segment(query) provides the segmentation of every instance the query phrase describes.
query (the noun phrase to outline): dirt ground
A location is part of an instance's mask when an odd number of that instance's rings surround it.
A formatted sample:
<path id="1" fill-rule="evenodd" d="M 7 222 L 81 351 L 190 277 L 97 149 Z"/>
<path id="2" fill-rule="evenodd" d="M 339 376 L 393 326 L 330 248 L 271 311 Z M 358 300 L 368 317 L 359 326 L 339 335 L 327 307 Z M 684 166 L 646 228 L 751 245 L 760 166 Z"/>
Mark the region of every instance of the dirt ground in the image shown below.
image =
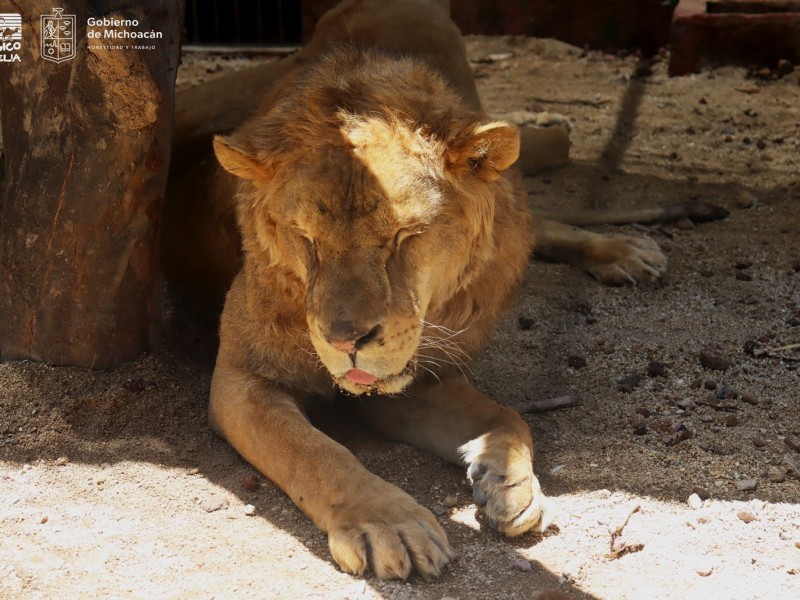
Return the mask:
<path id="1" fill-rule="evenodd" d="M 669 254 L 669 275 L 662 286 L 606 289 L 581 272 L 561 265 L 532 261 L 517 302 L 471 375 L 480 388 L 507 405 L 574 392 L 582 399 L 576 407 L 526 416 L 538 447 L 534 465 L 544 489 L 561 508 L 556 527 L 508 541 L 484 526 L 462 472 L 426 453 L 379 438 L 355 424 L 321 413 L 325 428 L 346 443 L 370 469 L 405 489 L 439 516 L 459 557 L 438 581 L 383 582 L 343 575 L 329 557 L 326 538 L 277 490 L 206 429 L 205 408 L 215 348 L 214 328 L 189 316 L 178 299 L 166 298 L 164 341 L 158 350 L 109 373 L 25 363 L 0 364 L 0 598 L 245 598 L 528 599 L 539 590 L 559 590 L 574 598 L 800 599 L 800 314 L 800 71 L 780 77 L 727 66 L 680 79 L 668 79 L 663 59 L 646 69 L 634 57 L 588 52 L 553 41 L 470 37 L 468 47 L 488 111 L 543 110 L 567 114 L 573 125 L 572 164 L 527 180 L 532 205 L 543 207 L 653 206 L 696 199 L 729 208 L 730 218 L 712 223 L 617 228 L 623 233 L 652 236 Z M 186 57 L 181 84 L 247 64 L 244 60 Z"/>

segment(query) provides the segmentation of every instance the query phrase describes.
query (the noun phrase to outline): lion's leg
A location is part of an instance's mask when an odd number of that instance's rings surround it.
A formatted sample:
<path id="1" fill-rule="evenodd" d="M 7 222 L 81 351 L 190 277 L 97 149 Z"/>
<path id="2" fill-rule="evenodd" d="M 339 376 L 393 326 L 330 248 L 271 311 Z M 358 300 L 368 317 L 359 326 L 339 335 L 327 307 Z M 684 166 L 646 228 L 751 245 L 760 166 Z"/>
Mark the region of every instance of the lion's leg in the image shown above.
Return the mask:
<path id="1" fill-rule="evenodd" d="M 249 462 L 280 487 L 317 526 L 328 533 L 330 550 L 335 560 L 344 571 L 360 575 L 370 569 L 380 578 L 406 578 L 413 567 L 426 578 L 437 577 L 453 555 L 443 531 L 432 514 L 401 490 L 367 471 L 348 450 L 317 430 L 309 423 L 292 395 L 227 364 L 223 348 L 213 376 L 209 414 L 212 428 L 223 437 Z"/>
<path id="2" fill-rule="evenodd" d="M 656 243 L 649 239 L 630 236 L 607 236 L 549 220 L 537 220 L 535 227 L 535 254 L 551 260 L 572 264 L 585 270 L 605 284 L 616 285 L 653 281 L 659 279 L 665 271 L 667 263 L 666 258 Z"/>
<path id="3" fill-rule="evenodd" d="M 501 532 L 513 536 L 531 530 L 542 531 L 551 523 L 555 512 L 549 500 L 545 499 L 532 469 L 533 445 L 530 430 L 518 413 L 494 402 L 479 392 L 461 376 L 455 376 L 419 389 L 412 389 L 412 397 L 371 397 L 354 400 L 358 410 L 372 426 L 388 436 L 434 452 L 449 461 L 466 466 L 468 476 L 473 485 L 475 501 L 484 506 L 485 514 Z"/>

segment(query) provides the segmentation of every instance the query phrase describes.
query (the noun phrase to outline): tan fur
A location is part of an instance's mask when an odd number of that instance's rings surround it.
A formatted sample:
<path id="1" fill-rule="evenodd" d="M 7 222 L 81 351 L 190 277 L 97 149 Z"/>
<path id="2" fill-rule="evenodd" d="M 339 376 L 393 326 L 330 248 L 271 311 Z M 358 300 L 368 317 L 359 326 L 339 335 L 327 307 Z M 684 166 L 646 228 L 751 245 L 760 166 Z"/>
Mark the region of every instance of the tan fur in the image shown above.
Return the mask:
<path id="1" fill-rule="evenodd" d="M 532 471 L 533 445 L 528 427 L 517 413 L 488 399 L 467 382 L 458 368 L 486 345 L 528 262 L 536 229 L 544 253 L 568 258 L 609 281 L 658 277 L 664 260 L 656 246 L 633 239 L 617 241 L 548 221 L 533 226 L 518 178 L 509 168 L 517 160 L 520 144 L 517 127 L 484 116 L 464 56 L 463 45 L 441 1 L 349 0 L 323 18 L 308 49 L 293 59 L 263 105 L 229 134 L 215 137 L 213 146 L 224 170 L 209 178 L 187 141 L 178 140 L 178 170 L 195 176 L 174 177 L 172 194 L 184 190 L 167 220 L 168 232 L 184 226 L 196 233 L 167 235 L 167 257 L 178 270 L 215 249 L 214 227 L 224 231 L 220 266 L 211 272 L 215 284 L 236 271 L 222 312 L 219 353 L 212 383 L 209 413 L 212 428 L 285 492 L 328 535 L 332 555 L 343 570 L 356 574 L 370 570 L 382 578 L 405 578 L 414 570 L 427 578 L 437 576 L 454 554 L 434 516 L 401 490 L 368 472 L 347 450 L 314 428 L 304 416 L 306 402 L 346 391 L 365 419 L 385 434 L 429 450 L 464 466 L 488 521 L 508 536 L 548 527 L 554 512 Z M 231 246 L 233 212 L 241 235 L 241 255 Z M 202 266 L 184 282 L 203 277 Z"/>

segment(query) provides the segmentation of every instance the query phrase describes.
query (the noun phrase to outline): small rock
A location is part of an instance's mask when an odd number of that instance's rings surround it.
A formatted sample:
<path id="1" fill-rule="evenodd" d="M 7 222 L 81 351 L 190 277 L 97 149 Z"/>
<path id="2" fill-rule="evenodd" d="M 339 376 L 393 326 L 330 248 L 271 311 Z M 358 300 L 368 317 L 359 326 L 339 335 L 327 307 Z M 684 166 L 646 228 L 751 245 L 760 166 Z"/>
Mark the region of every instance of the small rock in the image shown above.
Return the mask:
<path id="1" fill-rule="evenodd" d="M 49 517 L 45 515 L 46 516 L 42 516 L 40 520 L 40 524 L 45 524 L 48 522 L 49 518 Z"/>
<path id="2" fill-rule="evenodd" d="M 248 475 L 243 479 L 242 484 L 243 489 L 249 492 L 254 492 L 259 490 L 261 485 L 258 478 L 253 475 Z"/>
<path id="3" fill-rule="evenodd" d="M 685 411 L 688 411 L 692 409 L 696 406 L 695 402 L 691 399 L 681 399 L 676 404 L 677 406 Z"/>
<path id="4" fill-rule="evenodd" d="M 794 71 L 794 67 L 791 62 L 785 59 L 780 59 L 777 65 L 776 72 L 778 75 L 782 77 L 790 74 Z"/>
<path id="5" fill-rule="evenodd" d="M 532 572 L 532 565 L 530 561 L 520 558 L 516 559 L 512 562 L 512 567 L 518 570 L 526 572 Z"/>
<path id="6" fill-rule="evenodd" d="M 733 414 L 726 416 L 726 417 L 723 422 L 724 426 L 727 427 L 734 427 L 738 425 L 739 423 L 738 417 L 734 414 Z"/>
<path id="7" fill-rule="evenodd" d="M 587 363 L 586 359 L 582 356 L 569 356 L 567 362 L 569 367 L 576 369 L 581 369 L 585 367 Z"/>
<path id="8" fill-rule="evenodd" d="M 711 494 L 704 488 L 696 486 L 692 488 L 692 493 L 697 495 L 700 499 L 704 501 L 710 498 Z"/>
<path id="9" fill-rule="evenodd" d="M 711 370 L 726 371 L 730 366 L 730 360 L 722 356 L 706 351 L 704 351 L 699 354 L 699 359 L 702 366 Z"/>
<path id="10" fill-rule="evenodd" d="M 196 475 L 200 473 L 199 468 L 194 467 L 196 468 L 191 468 L 187 470 L 187 474 L 190 475 Z"/>
<path id="11" fill-rule="evenodd" d="M 431 511 L 437 516 L 441 516 L 445 514 L 447 510 L 444 506 L 440 504 L 437 504 L 432 507 Z"/>
<path id="12" fill-rule="evenodd" d="M 756 398 L 751 394 L 747 393 L 743 393 L 741 396 L 741 400 L 746 403 L 752 405 L 757 405 L 759 402 L 757 398 Z"/>
<path id="13" fill-rule="evenodd" d="M 209 513 L 221 510 L 226 510 L 229 506 L 229 501 L 227 497 L 222 494 L 216 494 L 206 499 L 201 503 L 201 507 L 205 512 Z"/>
<path id="14" fill-rule="evenodd" d="M 247 504 L 244 509 L 244 512 L 246 516 L 254 516 L 256 513 L 256 508 L 255 506 L 251 504 Z"/>
<path id="15" fill-rule="evenodd" d="M 624 393 L 630 393 L 634 391 L 641 383 L 642 379 L 642 375 L 638 373 L 634 373 L 624 377 L 618 381 L 618 390 Z"/>
<path id="16" fill-rule="evenodd" d="M 685 218 L 678 220 L 675 224 L 676 228 L 683 230 L 690 230 L 696 227 L 695 223 L 691 219 Z"/>
<path id="17" fill-rule="evenodd" d="M 63 466 L 67 464 L 68 462 L 68 458 L 64 456 L 60 456 L 62 457 L 58 457 L 55 461 L 55 465 L 58 466 Z"/>
<path id="18" fill-rule="evenodd" d="M 692 509 L 696 510 L 702 507 L 702 499 L 696 493 L 692 493 L 689 497 L 687 502 Z"/>
<path id="19" fill-rule="evenodd" d="M 710 576 L 713 572 L 713 566 L 710 562 L 706 561 L 701 561 L 695 566 L 695 570 L 698 575 L 702 577 L 706 577 Z"/>
<path id="20" fill-rule="evenodd" d="M 756 76 L 760 79 L 770 79 L 772 75 L 772 71 L 768 68 L 765 67 L 760 69 L 756 72 Z"/>
<path id="21" fill-rule="evenodd" d="M 736 399 L 738 396 L 738 392 L 732 388 L 726 385 L 723 385 L 717 390 L 716 397 L 721 400 L 727 400 Z"/>
<path id="22" fill-rule="evenodd" d="M 753 438 L 752 442 L 754 447 L 759 448 L 765 447 L 767 443 L 765 439 L 761 436 L 757 436 Z"/>
<path id="23" fill-rule="evenodd" d="M 487 56 L 488 61 L 493 63 L 505 61 L 511 59 L 514 55 L 511 53 L 494 53 Z"/>
<path id="24" fill-rule="evenodd" d="M 786 473 L 782 471 L 777 471 L 770 473 L 769 478 L 770 482 L 775 483 L 784 483 L 786 480 Z"/>
<path id="25" fill-rule="evenodd" d="M 528 317 L 524 316 L 520 316 L 518 319 L 518 325 L 519 329 L 523 331 L 527 331 L 532 329 L 534 324 L 534 320 Z"/>
<path id="26" fill-rule="evenodd" d="M 648 432 L 647 422 L 644 416 L 640 414 L 635 414 L 631 420 L 631 424 L 635 435 L 644 435 Z"/>
<path id="27" fill-rule="evenodd" d="M 635 413 L 641 415 L 646 418 L 649 418 L 651 415 L 651 411 L 647 408 L 643 406 L 642 406 L 635 408 Z"/>
<path id="28" fill-rule="evenodd" d="M 457 497 L 455 496 L 448 496 L 443 500 L 443 505 L 447 508 L 453 508 L 457 503 Z"/>
<path id="29" fill-rule="evenodd" d="M 738 491 L 742 492 L 747 491 L 752 491 L 756 489 L 757 485 L 757 480 L 753 479 L 743 479 L 736 482 L 736 486 Z"/>
<path id="30" fill-rule="evenodd" d="M 657 361 L 652 361 L 648 364 L 647 371 L 647 375 L 650 377 L 665 377 L 667 374 L 667 370 L 666 366 L 662 363 Z"/>
<path id="31" fill-rule="evenodd" d="M 715 391 L 717 387 L 717 383 L 715 381 L 711 380 L 705 380 L 703 384 L 704 389 L 711 391 Z"/>
<path id="32" fill-rule="evenodd" d="M 737 512 L 737 517 L 745 523 L 750 523 L 757 520 L 756 516 L 749 512 L 745 511 Z"/>
<path id="33" fill-rule="evenodd" d="M 797 441 L 790 437 L 786 437 L 784 440 L 785 445 L 789 448 L 797 452 L 800 452 L 800 442 Z"/>

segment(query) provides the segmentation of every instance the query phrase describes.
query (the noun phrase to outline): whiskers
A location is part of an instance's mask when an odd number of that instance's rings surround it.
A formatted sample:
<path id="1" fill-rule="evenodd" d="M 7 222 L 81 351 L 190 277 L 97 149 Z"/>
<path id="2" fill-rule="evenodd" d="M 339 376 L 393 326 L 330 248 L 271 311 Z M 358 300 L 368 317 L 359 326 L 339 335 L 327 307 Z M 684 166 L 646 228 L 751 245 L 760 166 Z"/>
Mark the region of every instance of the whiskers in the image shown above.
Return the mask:
<path id="1" fill-rule="evenodd" d="M 472 373 L 468 364 L 471 360 L 471 356 L 462 346 L 456 338 L 465 332 L 467 328 L 456 331 L 443 326 L 434 324 L 426 321 L 422 321 L 423 331 L 417 351 L 412 360 L 414 366 L 430 374 L 438 380 L 440 379 L 437 371 L 445 370 L 449 367 L 455 367 L 465 376 Z"/>
<path id="2" fill-rule="evenodd" d="M 311 338 L 310 332 L 306 329 L 297 328 L 296 331 L 299 335 L 298 336 L 302 341 L 307 341 L 306 345 L 301 341 L 296 342 L 295 349 L 297 352 L 305 354 L 311 358 L 314 365 L 315 372 L 316 371 L 324 370 L 325 368 L 318 354 L 314 348 Z"/>

